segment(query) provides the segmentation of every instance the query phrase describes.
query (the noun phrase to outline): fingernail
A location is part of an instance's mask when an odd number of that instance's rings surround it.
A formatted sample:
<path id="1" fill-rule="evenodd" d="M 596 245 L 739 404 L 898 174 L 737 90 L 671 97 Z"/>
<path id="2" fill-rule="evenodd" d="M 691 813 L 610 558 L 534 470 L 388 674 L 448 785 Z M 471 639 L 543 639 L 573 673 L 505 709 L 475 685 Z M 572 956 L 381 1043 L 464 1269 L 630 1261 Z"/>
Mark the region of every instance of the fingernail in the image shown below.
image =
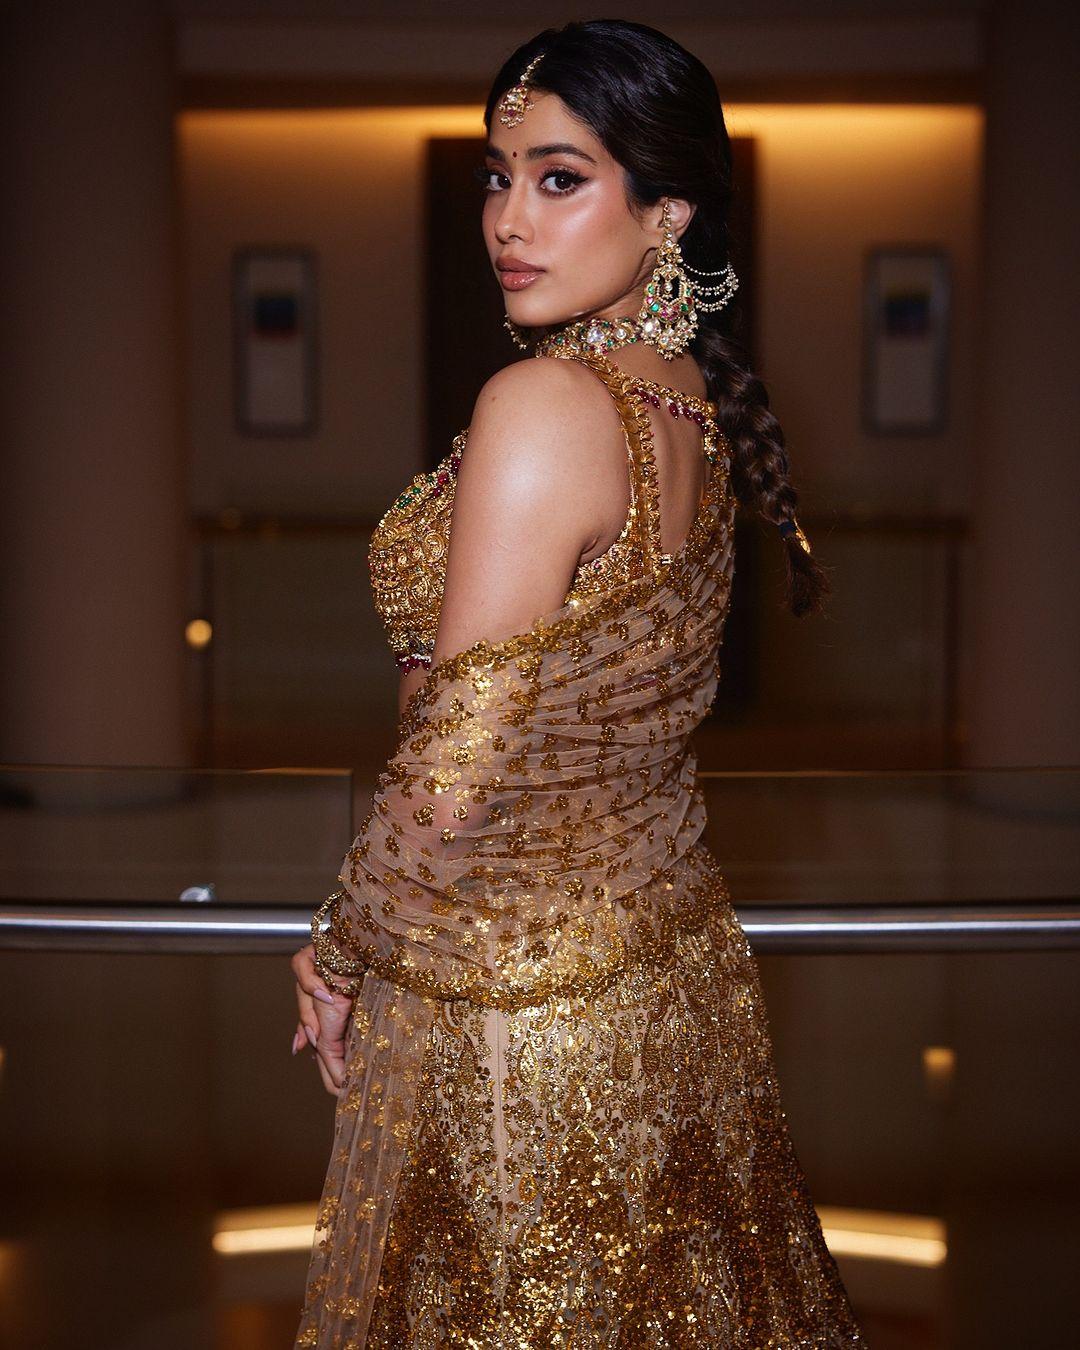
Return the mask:
<path id="1" fill-rule="evenodd" d="M 299 1031 L 295 1031 L 292 1040 L 291 1052 L 295 1056 L 298 1051 L 300 1044 L 302 1044 Z"/>
<path id="2" fill-rule="evenodd" d="M 324 990 L 317 988 L 314 992 L 314 997 L 319 999 L 325 1003 L 333 1005 L 333 998 L 329 993 Z"/>
<path id="3" fill-rule="evenodd" d="M 317 1036 L 311 1028 L 305 1025 L 304 1031 L 309 1042 L 314 1049 L 317 1045 Z"/>

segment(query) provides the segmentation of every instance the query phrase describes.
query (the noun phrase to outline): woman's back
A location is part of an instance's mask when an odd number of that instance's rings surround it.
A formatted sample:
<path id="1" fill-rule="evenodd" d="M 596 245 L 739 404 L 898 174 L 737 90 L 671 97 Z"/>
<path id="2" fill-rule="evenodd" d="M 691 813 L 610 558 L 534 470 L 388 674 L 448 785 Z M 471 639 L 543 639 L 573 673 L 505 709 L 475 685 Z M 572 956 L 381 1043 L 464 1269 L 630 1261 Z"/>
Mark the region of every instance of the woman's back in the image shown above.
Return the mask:
<path id="1" fill-rule="evenodd" d="M 672 554 L 686 537 L 699 508 L 710 471 L 701 423 L 681 415 L 671 416 L 667 395 L 677 395 L 714 419 L 717 406 L 708 400 L 704 377 L 696 361 L 688 355 L 663 370 L 665 363 L 654 355 L 629 346 L 606 358 L 617 373 L 640 378 L 642 388 L 650 387 L 659 396 L 659 408 L 646 399 L 641 404 L 650 421 L 652 452 L 656 466 L 663 549 Z M 607 550 L 622 528 L 630 505 L 621 451 L 622 441 L 618 426 L 613 426 L 612 443 L 604 452 L 613 469 L 603 472 L 600 493 L 597 498 L 598 542 L 582 559 L 584 563 Z"/>

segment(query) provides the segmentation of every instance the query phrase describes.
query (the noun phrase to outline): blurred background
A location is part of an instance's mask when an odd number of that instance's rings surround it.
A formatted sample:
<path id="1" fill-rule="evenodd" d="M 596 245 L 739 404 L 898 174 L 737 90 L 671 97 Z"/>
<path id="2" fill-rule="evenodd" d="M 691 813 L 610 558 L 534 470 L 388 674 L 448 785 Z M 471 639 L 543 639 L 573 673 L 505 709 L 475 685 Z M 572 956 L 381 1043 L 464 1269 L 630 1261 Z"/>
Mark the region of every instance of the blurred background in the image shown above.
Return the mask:
<path id="1" fill-rule="evenodd" d="M 539 29 L 593 16 L 555 5 L 331 0 L 48 0 L 3 9 L 0 598 L 0 1343 L 30 1347 L 291 1347 L 334 1106 L 308 1056 L 288 1057 L 296 1006 L 287 958 L 328 889 L 396 736 L 398 675 L 372 605 L 365 554 L 372 527 L 407 481 L 445 457 L 485 378 L 516 358 L 479 231 L 483 101 L 501 62 Z M 786 1108 L 824 1225 L 873 1350 L 1059 1347 L 1072 1339 L 1079 1135 L 1080 527 L 1077 231 L 1080 31 L 1074 6 L 1045 0 L 738 0 L 622 6 L 617 16 L 663 28 L 715 73 L 735 151 L 736 328 L 785 431 L 805 529 L 834 582 L 828 615 L 797 623 L 783 609 L 780 543 L 753 518 L 741 521 L 720 691 L 696 739 L 714 846 L 761 961 Z"/>

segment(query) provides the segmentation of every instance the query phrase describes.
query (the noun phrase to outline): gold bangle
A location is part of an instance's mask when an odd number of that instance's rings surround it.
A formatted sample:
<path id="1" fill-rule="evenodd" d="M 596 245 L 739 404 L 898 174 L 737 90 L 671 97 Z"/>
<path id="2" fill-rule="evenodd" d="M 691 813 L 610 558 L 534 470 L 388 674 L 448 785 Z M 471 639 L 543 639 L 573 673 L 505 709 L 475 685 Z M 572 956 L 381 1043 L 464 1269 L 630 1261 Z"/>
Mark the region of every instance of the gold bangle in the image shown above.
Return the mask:
<path id="1" fill-rule="evenodd" d="M 312 943 L 314 950 L 313 962 L 317 972 L 330 989 L 351 998 L 359 991 L 363 975 L 367 968 L 363 962 L 346 957 L 331 936 L 339 902 L 347 893 L 339 889 L 330 895 L 314 913 L 311 920 Z M 321 928 L 322 921 L 328 910 L 333 912 L 327 932 Z M 335 976 L 358 976 L 344 985 L 339 984 Z"/>

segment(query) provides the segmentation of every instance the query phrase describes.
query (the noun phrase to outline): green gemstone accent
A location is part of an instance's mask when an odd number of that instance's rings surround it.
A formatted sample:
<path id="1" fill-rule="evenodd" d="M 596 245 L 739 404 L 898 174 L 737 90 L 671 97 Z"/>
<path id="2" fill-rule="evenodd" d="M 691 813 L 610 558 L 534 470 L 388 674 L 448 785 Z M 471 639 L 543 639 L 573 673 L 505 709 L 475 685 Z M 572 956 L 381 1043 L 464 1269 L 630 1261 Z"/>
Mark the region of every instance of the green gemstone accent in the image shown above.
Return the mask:
<path id="1" fill-rule="evenodd" d="M 660 308 L 659 302 L 655 302 L 649 307 L 652 312 L 658 312 Z"/>

